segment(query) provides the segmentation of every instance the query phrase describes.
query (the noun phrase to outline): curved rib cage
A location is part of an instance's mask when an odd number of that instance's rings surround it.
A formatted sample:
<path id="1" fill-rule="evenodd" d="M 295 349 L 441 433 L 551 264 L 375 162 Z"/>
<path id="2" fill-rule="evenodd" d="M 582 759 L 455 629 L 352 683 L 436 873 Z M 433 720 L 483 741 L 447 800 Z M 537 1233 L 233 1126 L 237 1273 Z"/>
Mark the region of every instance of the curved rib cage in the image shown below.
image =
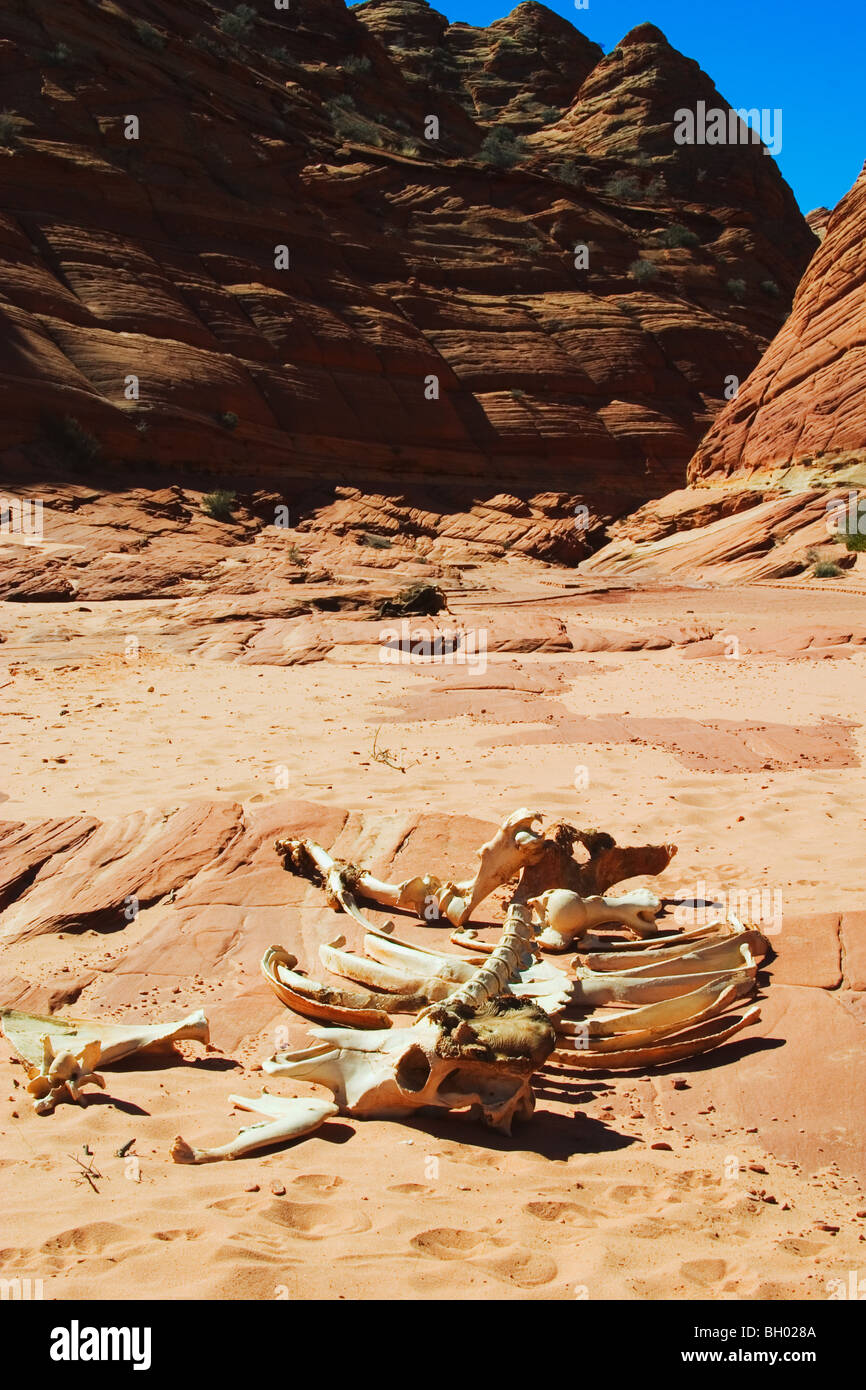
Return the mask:
<path id="1" fill-rule="evenodd" d="M 538 814 L 523 809 L 509 817 L 480 852 L 476 876 L 454 884 L 427 873 L 398 884 L 384 883 L 364 868 L 340 862 L 311 841 L 288 839 L 275 843 L 288 869 L 321 884 L 332 907 L 349 913 L 364 929 L 363 950 L 349 951 L 342 936 L 319 948 L 323 966 L 353 984 L 346 988 L 321 984 L 298 969 L 296 959 L 277 945 L 265 952 L 261 970 L 279 998 L 297 1014 L 329 1027 L 314 1027 L 315 1046 L 276 1054 L 263 1064 L 268 1073 L 324 1084 L 343 1114 L 400 1116 L 428 1104 L 476 1111 L 490 1124 L 509 1130 L 514 1115 L 530 1116 L 534 1105 L 530 1078 L 544 1068 L 565 1066 L 582 1071 L 639 1068 L 677 1062 L 717 1047 L 761 1016 L 756 1005 L 731 1013 L 738 1003 L 755 993 L 758 962 L 769 950 L 765 937 L 733 919 L 682 932 L 664 932 L 655 921 L 661 901 L 645 890 L 617 899 L 604 891 L 620 879 L 662 871 L 676 850 L 670 845 L 622 849 L 608 836 L 559 824 L 547 838 L 534 828 Z M 423 921 L 452 928 L 449 940 L 470 953 L 420 947 L 370 923 L 358 903 L 364 900 L 418 914 Z M 473 910 L 496 889 L 517 879 L 498 942 L 483 943 L 467 924 Z M 541 951 L 575 951 L 569 970 L 543 958 Z M 581 863 L 572 853 L 579 842 L 590 856 Z M 618 939 L 598 935 L 602 927 L 618 929 Z M 393 1026 L 400 1014 L 414 1017 L 409 1026 Z"/>

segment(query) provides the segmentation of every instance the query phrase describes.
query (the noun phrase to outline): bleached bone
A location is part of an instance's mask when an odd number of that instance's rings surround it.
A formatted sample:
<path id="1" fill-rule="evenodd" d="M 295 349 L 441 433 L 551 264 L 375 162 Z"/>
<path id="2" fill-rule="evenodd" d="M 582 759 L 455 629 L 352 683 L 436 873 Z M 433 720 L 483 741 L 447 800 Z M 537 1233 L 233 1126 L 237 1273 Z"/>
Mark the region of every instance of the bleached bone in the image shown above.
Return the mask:
<path id="1" fill-rule="evenodd" d="M 759 1015 L 753 1010 L 732 1024 L 717 1020 L 736 1000 L 754 991 L 758 958 L 769 948 L 759 932 L 746 930 L 735 919 L 677 934 L 660 932 L 655 919 L 660 900 L 645 889 L 616 899 L 603 892 L 613 882 L 645 872 L 660 872 L 675 851 L 673 845 L 620 849 L 609 836 L 560 824 L 546 841 L 531 828 L 535 817 L 522 811 L 509 818 L 480 854 L 482 864 L 472 885 L 441 885 L 429 876 L 390 886 L 351 866 L 341 866 L 333 896 L 357 891 L 386 905 L 408 907 L 428 917 L 431 890 L 443 915 L 459 925 L 451 939 L 474 951 L 469 961 L 420 948 L 396 938 L 390 923 L 383 929 L 368 926 L 362 954 L 346 950 L 342 938 L 319 951 L 329 970 L 383 990 L 388 1013 L 419 996 L 434 1000 L 420 1014 L 411 1030 L 384 1031 L 360 1044 L 353 1029 L 334 1050 L 334 1033 L 318 1033 L 331 1043 L 275 1059 L 268 1065 L 291 1068 L 286 1074 L 327 1081 L 341 1104 L 403 1109 L 409 1104 L 401 1082 L 403 1049 L 421 1067 L 412 1045 L 430 1022 L 454 1030 L 454 1014 L 461 1018 L 460 1033 L 471 1049 L 480 1015 L 499 1015 L 510 1007 L 530 1007 L 560 1034 L 559 1054 L 568 1051 L 580 1069 L 657 1065 L 714 1048 Z M 528 851 L 500 939 L 491 947 L 460 926 L 485 894 L 513 877 L 515 859 L 508 859 L 517 835 L 527 836 Z M 573 977 L 536 958 L 534 911 L 541 924 L 543 946 L 580 946 Z M 425 1069 L 419 1093 L 445 1096 L 424 1046 Z M 606 941 L 591 933 L 607 924 L 635 932 L 637 941 Z M 576 840 L 590 853 L 582 864 L 571 853 Z M 360 1091 L 339 1090 L 347 1077 L 359 1079 Z M 328 857 L 317 851 L 318 873 L 328 869 Z M 448 1098 L 416 1103 L 453 1104 Z M 612 1014 L 609 1005 L 628 1006 Z"/>
<path id="2" fill-rule="evenodd" d="M 377 929 L 363 917 L 358 907 L 356 893 L 383 906 L 408 908 L 435 925 L 442 916 L 456 926 L 462 925 L 478 905 L 496 889 L 512 880 L 528 865 L 536 862 L 542 852 L 545 837 L 532 827 L 541 814 L 522 808 L 506 818 L 491 839 L 477 851 L 480 864 L 474 877 L 460 882 L 442 881 L 432 875 L 417 877 L 396 885 L 385 883 L 363 869 L 336 860 L 323 848 L 311 841 L 291 838 L 277 841 L 275 847 L 284 858 L 286 867 L 322 883 L 332 906 L 339 905 L 370 931 Z"/>
<path id="3" fill-rule="evenodd" d="M 323 1084 L 331 1090 L 342 1112 L 355 1115 L 399 1115 L 430 1106 L 478 1111 L 487 1123 L 509 1132 L 514 1114 L 529 1116 L 534 1106 L 530 1078 L 544 1063 L 556 1044 L 555 1028 L 549 1016 L 533 1002 L 517 999 L 503 988 L 520 969 L 532 963 L 531 943 L 532 927 L 528 908 L 512 903 L 499 944 L 444 1001 L 427 1006 L 411 1028 L 365 1032 L 355 1029 L 311 1029 L 324 1042 L 315 1048 L 277 1054 L 264 1063 L 265 1071 Z M 408 944 L 398 943 L 410 954 Z"/>
<path id="4" fill-rule="evenodd" d="M 328 969 L 349 978 L 379 985 L 379 992 L 334 988 L 295 970 L 296 958 L 279 946 L 269 947 L 261 962 L 262 973 L 282 1002 L 295 1012 L 314 1021 L 331 1022 L 361 1028 L 390 1028 L 392 1013 L 416 1013 L 426 1005 L 446 999 L 455 992 L 459 984 L 468 982 L 486 962 L 483 957 L 472 960 L 432 952 L 371 932 L 363 943 L 371 958 L 342 950 L 336 944 L 320 947 L 320 956 Z M 571 983 L 567 974 L 546 962 L 531 962 L 507 989 L 518 998 L 533 998 L 544 1007 L 564 1008 L 570 997 Z"/>
<path id="5" fill-rule="evenodd" d="M 603 1018 L 591 1017 L 581 1024 L 569 1019 L 558 1022 L 558 1051 L 577 1050 L 593 1056 L 656 1045 L 675 1034 L 681 1035 L 722 1013 L 745 993 L 744 986 L 721 981 L 714 985 L 662 1003 L 632 1010 L 630 1019 L 620 1016 L 617 1030 L 605 1033 L 598 1030 L 606 1025 Z"/>
<path id="6" fill-rule="evenodd" d="M 104 1077 L 93 1071 L 99 1060 L 99 1043 L 92 1041 L 74 1050 L 65 1050 L 55 1053 L 50 1037 L 46 1035 L 42 1037 L 43 1054 L 39 1068 L 28 1067 L 29 1082 L 26 1089 L 34 1099 L 34 1107 L 37 1114 L 48 1114 L 63 1100 L 80 1103 L 85 1085 L 95 1085 L 105 1090 Z"/>
<path id="7" fill-rule="evenodd" d="M 557 1032 L 566 1037 L 576 1037 L 584 1039 L 617 1039 L 621 1046 L 631 1041 L 634 1034 L 657 1028 L 666 1030 L 675 1026 L 684 1028 L 720 1011 L 730 1003 L 751 991 L 751 980 L 747 978 L 734 983 L 726 977 L 701 986 L 690 993 L 673 996 L 662 1001 L 617 1012 L 606 1008 L 579 1021 L 568 1017 L 557 1021 Z"/>
<path id="8" fill-rule="evenodd" d="M 535 912 L 540 924 L 538 942 L 543 949 L 553 951 L 567 951 L 573 942 L 582 937 L 590 930 L 606 924 L 624 925 L 641 938 L 657 934 L 655 918 L 661 904 L 660 899 L 647 890 L 639 890 L 619 898 L 600 896 L 583 897 L 570 889 L 556 888 L 528 900 L 528 904 Z"/>
<path id="9" fill-rule="evenodd" d="M 585 898 L 605 894 L 614 885 L 632 878 L 659 874 L 664 870 L 676 852 L 676 845 L 618 846 L 612 836 L 604 832 L 580 830 L 564 821 L 552 825 L 536 860 L 525 867 L 521 881 L 521 891 L 526 898 L 539 897 L 550 889 L 568 889 Z M 574 857 L 574 845 L 579 845 L 590 856 L 585 861 Z"/>
<path id="10" fill-rule="evenodd" d="M 494 950 L 477 968 L 470 980 L 460 985 L 450 999 L 451 1004 L 462 1003 L 476 1008 L 505 993 L 510 981 L 532 964 L 534 931 L 529 910 L 521 903 L 512 901 L 508 909 L 501 938 Z"/>
<path id="11" fill-rule="evenodd" d="M 759 1006 L 754 1006 L 728 1025 L 723 1018 L 712 1018 L 657 1044 L 623 1048 L 619 1051 L 587 1050 L 580 1048 L 565 1050 L 561 1042 L 555 1059 L 579 1070 L 602 1070 L 664 1065 L 698 1055 L 726 1042 L 738 1032 L 758 1021 L 761 1015 Z"/>
<path id="12" fill-rule="evenodd" d="M 230 1102 L 241 1109 L 266 1115 L 272 1118 L 242 1128 L 234 1139 L 219 1147 L 199 1148 L 191 1146 L 179 1136 L 173 1142 L 170 1153 L 174 1163 L 199 1164 L 242 1157 L 259 1149 L 305 1136 L 317 1129 L 329 1118 L 338 1113 L 338 1105 L 324 1100 L 276 1097 L 263 1091 L 262 1096 L 253 1100 L 234 1095 L 229 1097 Z"/>
<path id="13" fill-rule="evenodd" d="M 323 1041 L 316 1047 L 277 1054 L 263 1063 L 266 1072 L 324 1085 L 331 1091 L 342 1113 L 360 1116 L 402 1117 L 424 1107 L 477 1111 L 488 1124 L 509 1133 L 514 1115 L 529 1117 L 535 1105 L 530 1080 L 555 1047 L 555 1031 L 549 1018 L 534 1005 L 509 998 L 490 1000 L 474 1013 L 467 1005 L 453 1010 L 447 1002 L 430 1010 L 410 1028 L 364 1032 L 353 1029 L 311 1029 L 311 1034 Z"/>
<path id="14" fill-rule="evenodd" d="M 590 954 L 598 952 L 641 953 L 676 945 L 695 944 L 711 939 L 719 939 L 732 933 L 732 928 L 723 923 L 716 923 L 685 931 L 657 932 L 648 937 L 639 939 L 617 939 L 605 936 L 596 936 L 589 932 L 578 940 L 581 954 Z M 490 953 L 495 947 L 495 943 L 489 943 L 480 938 L 476 929 L 471 927 L 465 927 L 451 932 L 449 940 L 454 944 L 475 952 Z"/>
<path id="15" fill-rule="evenodd" d="M 756 966 L 745 967 L 735 972 L 728 969 L 662 976 L 635 977 L 621 974 L 588 971 L 577 974 L 574 981 L 571 999 L 573 1004 L 584 1008 L 624 1004 L 650 1004 L 692 993 L 703 986 L 723 981 L 755 984 Z"/>
<path id="16" fill-rule="evenodd" d="M 272 962 L 297 963 L 285 951 L 272 947 L 263 960 L 263 970 L 280 998 L 296 1012 L 314 1019 L 363 1027 L 389 1027 L 392 1013 L 413 1012 L 439 999 L 459 1000 L 463 986 L 474 980 L 473 992 L 477 997 L 479 979 L 492 991 L 534 1001 L 557 1021 L 571 1008 L 585 1009 L 614 1004 L 646 1005 L 692 993 L 702 985 L 728 981 L 752 987 L 758 970 L 750 946 L 764 940 L 757 932 L 734 933 L 729 928 L 682 944 L 675 938 L 651 951 L 581 955 L 571 976 L 548 961 L 532 959 L 528 908 L 514 902 L 510 910 L 505 934 L 489 952 L 468 960 L 435 952 L 379 933 L 367 933 L 363 948 L 373 959 L 332 947 L 322 948 L 322 958 L 331 970 L 404 992 L 370 994 L 365 991 L 348 992 L 319 984 Z"/>
<path id="17" fill-rule="evenodd" d="M 266 951 L 261 963 L 262 973 L 282 1002 L 296 1013 L 316 1021 L 334 1022 L 362 1028 L 387 1028 L 391 1026 L 390 1013 L 414 1013 L 431 1001 L 426 993 L 409 990 L 405 993 L 373 992 L 366 990 L 346 990 L 321 983 L 294 969 L 297 964 L 296 958 L 279 946 L 272 946 Z"/>
<path id="18" fill-rule="evenodd" d="M 475 908 L 497 888 L 514 879 L 529 864 L 536 862 L 542 850 L 544 836 L 533 828 L 533 822 L 541 819 L 541 814 L 522 807 L 504 820 L 493 837 L 476 852 L 481 863 L 474 877 L 460 882 L 442 882 L 431 875 L 408 880 L 398 886 L 384 883 L 365 871 L 359 871 L 357 882 L 363 896 L 386 906 L 408 907 L 434 925 L 443 917 L 458 927 L 470 918 Z"/>
<path id="19" fill-rule="evenodd" d="M 625 957 L 629 964 L 621 965 L 611 961 L 611 956 L 594 955 L 585 957 L 587 966 L 598 973 L 605 973 L 605 962 L 622 977 L 632 979 L 644 978 L 657 975 L 690 974 L 703 970 L 736 970 L 756 964 L 748 932 L 707 943 L 695 943 L 690 950 L 682 951 L 675 947 L 664 950 L 643 953 L 639 958 Z"/>
<path id="20" fill-rule="evenodd" d="M 325 849 L 312 841 L 293 838 L 275 840 L 275 850 L 283 859 L 284 867 L 322 886 L 330 906 L 336 910 L 341 908 L 368 930 L 375 930 L 374 926 L 363 915 L 358 906 L 354 891 L 359 872 L 353 866 L 334 859 Z"/>
<path id="21" fill-rule="evenodd" d="M 321 962 L 330 972 L 377 988 L 391 995 L 404 995 L 410 992 L 423 996 L 428 1003 L 446 998 L 456 987 L 454 982 L 439 978 L 435 972 L 414 971 L 404 966 L 392 966 L 366 956 L 340 949 L 335 945 L 320 945 L 319 952 Z"/>
<path id="22" fill-rule="evenodd" d="M 29 1078 L 28 1087 L 38 1114 L 49 1113 L 62 1100 L 80 1101 L 82 1087 L 88 1083 L 105 1087 L 104 1079 L 94 1072 L 97 1065 L 108 1065 L 136 1052 L 169 1046 L 176 1041 L 193 1040 L 206 1044 L 210 1041 L 207 1020 L 202 1011 L 197 1011 L 178 1023 L 149 1025 L 101 1024 L 87 1020 L 30 1014 L 9 1008 L 0 1008 L 0 1027 L 14 1049 L 25 1062 Z"/>

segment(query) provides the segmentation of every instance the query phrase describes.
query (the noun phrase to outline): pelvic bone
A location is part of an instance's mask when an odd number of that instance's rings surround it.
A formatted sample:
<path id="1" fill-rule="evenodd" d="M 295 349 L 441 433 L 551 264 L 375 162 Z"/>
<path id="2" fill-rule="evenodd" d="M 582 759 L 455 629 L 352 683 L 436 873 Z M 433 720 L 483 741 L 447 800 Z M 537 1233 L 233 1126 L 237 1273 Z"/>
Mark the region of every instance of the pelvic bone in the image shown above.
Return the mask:
<path id="1" fill-rule="evenodd" d="M 208 1024 L 203 1012 L 198 1011 L 176 1024 L 138 1025 L 101 1024 L 90 1021 L 29 1014 L 3 1007 L 0 1011 L 0 1026 L 13 1047 L 26 1064 L 29 1078 L 27 1089 L 33 1097 L 37 1114 L 49 1113 L 60 1102 L 66 1100 L 80 1102 L 82 1088 L 90 1083 L 104 1088 L 106 1082 L 94 1070 L 97 1065 L 107 1065 L 139 1051 L 169 1046 L 175 1041 L 190 1039 L 206 1044 L 209 1040 Z"/>

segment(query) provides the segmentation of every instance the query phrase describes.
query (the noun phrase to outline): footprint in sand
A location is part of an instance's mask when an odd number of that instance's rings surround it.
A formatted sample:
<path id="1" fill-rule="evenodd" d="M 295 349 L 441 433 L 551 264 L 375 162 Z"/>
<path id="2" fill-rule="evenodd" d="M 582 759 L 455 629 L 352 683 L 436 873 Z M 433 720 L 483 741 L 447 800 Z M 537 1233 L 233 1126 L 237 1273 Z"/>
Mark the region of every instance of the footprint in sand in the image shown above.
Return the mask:
<path id="1" fill-rule="evenodd" d="M 487 1243 L 485 1236 L 481 1233 L 445 1227 L 432 1229 L 413 1237 L 410 1242 L 411 1246 L 425 1255 L 444 1260 L 464 1259 L 472 1252 L 485 1247 Z"/>
<path id="2" fill-rule="evenodd" d="M 565 1223 L 571 1225 L 578 1225 L 595 1224 L 591 1214 L 588 1209 L 572 1202 L 551 1200 L 532 1201 L 525 1205 L 523 1209 L 526 1213 L 538 1219 L 548 1222 Z"/>
<path id="3" fill-rule="evenodd" d="M 401 1194 L 417 1196 L 431 1196 L 435 1193 L 433 1188 L 424 1184 L 411 1182 L 407 1182 L 389 1186 L 386 1191 Z"/>
<path id="4" fill-rule="evenodd" d="M 315 1173 L 297 1175 L 292 1181 L 293 1185 L 325 1195 L 335 1190 L 342 1185 L 344 1180 L 340 1176 Z"/>
<path id="5" fill-rule="evenodd" d="M 247 1193 L 246 1194 L 219 1199 L 207 1204 L 209 1210 L 213 1210 L 236 1216 L 247 1216 L 258 1206 L 258 1194 Z"/>
<path id="6" fill-rule="evenodd" d="M 704 1287 L 721 1282 L 728 1275 L 728 1264 L 718 1257 L 685 1261 L 680 1267 L 680 1275 L 690 1281 Z"/>
<path id="7" fill-rule="evenodd" d="M 819 1255 L 826 1246 L 819 1243 L 796 1237 L 790 1237 L 777 1242 L 777 1249 L 802 1258 L 809 1258 Z"/>
<path id="8" fill-rule="evenodd" d="M 203 1234 L 202 1230 L 193 1228 L 181 1229 L 159 1231 L 153 1232 L 153 1238 L 162 1241 L 192 1241 L 200 1238 Z"/>
<path id="9" fill-rule="evenodd" d="M 316 1203 L 303 1203 L 281 1198 L 269 1203 L 262 1213 L 264 1219 L 281 1227 L 296 1237 L 307 1239 L 320 1239 L 329 1236 L 363 1232 L 369 1230 L 372 1223 L 369 1217 L 347 1207 L 338 1207 Z"/>
<path id="10" fill-rule="evenodd" d="M 127 1243 L 133 1233 L 126 1227 L 115 1223 L 105 1222 L 95 1222 L 91 1224 L 70 1228 L 44 1241 L 40 1247 L 40 1251 L 47 1255 L 61 1255 L 67 1252 L 71 1255 L 90 1254 L 100 1254 L 105 1250 L 117 1245 Z"/>
<path id="11" fill-rule="evenodd" d="M 632 1236 L 641 1239 L 656 1239 L 675 1230 L 682 1229 L 682 1222 L 675 1222 L 669 1217 L 645 1216 L 631 1223 L 628 1230 Z"/>
<path id="12" fill-rule="evenodd" d="M 608 1194 L 609 1199 L 625 1205 L 639 1201 L 644 1203 L 652 1194 L 651 1189 L 644 1186 L 625 1184 L 618 1184 L 611 1189 Z"/>
<path id="13" fill-rule="evenodd" d="M 430 1229 L 412 1238 L 410 1245 L 421 1253 L 438 1260 L 462 1260 L 504 1282 L 528 1289 L 550 1282 L 557 1277 L 557 1265 L 548 1255 L 534 1252 L 519 1245 L 508 1246 L 504 1239 L 485 1232 L 476 1232 L 445 1227 Z"/>
<path id="14" fill-rule="evenodd" d="M 478 1267 L 484 1269 L 502 1281 L 523 1288 L 530 1288 L 549 1283 L 556 1279 L 558 1271 L 555 1261 L 546 1254 L 531 1251 L 517 1244 L 510 1250 L 494 1257 L 489 1257 L 474 1261 Z"/>
<path id="15" fill-rule="evenodd" d="M 483 1153 L 479 1152 L 477 1153 L 469 1153 L 461 1156 L 459 1161 L 468 1164 L 475 1166 L 490 1168 L 502 1168 L 506 1155 Z"/>

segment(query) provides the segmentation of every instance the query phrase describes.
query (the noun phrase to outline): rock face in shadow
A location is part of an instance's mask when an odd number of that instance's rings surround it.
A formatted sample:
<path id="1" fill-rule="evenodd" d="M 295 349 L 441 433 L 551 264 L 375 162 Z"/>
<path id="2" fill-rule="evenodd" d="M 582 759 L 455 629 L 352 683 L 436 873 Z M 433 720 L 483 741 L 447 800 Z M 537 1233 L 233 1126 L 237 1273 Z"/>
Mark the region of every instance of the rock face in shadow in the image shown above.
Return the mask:
<path id="1" fill-rule="evenodd" d="M 287 490 L 316 484 L 327 502 L 340 486 L 423 505 L 406 490 L 423 484 L 428 512 L 465 514 L 486 497 L 561 495 L 561 515 L 530 509 L 540 555 L 551 549 L 543 534 L 583 497 L 594 516 L 616 517 L 684 482 L 687 462 L 721 402 L 729 373 L 745 378 L 778 328 L 817 243 L 774 163 L 758 146 L 682 147 L 674 142 L 674 112 L 702 98 L 726 105 L 696 64 L 680 56 L 652 26 L 640 26 L 609 57 L 546 7 L 528 2 L 485 30 L 452 23 L 418 0 L 374 0 L 349 11 L 340 0 L 318 0 L 246 21 L 188 0 L 142 17 L 70 0 L 59 11 L 7 6 L 0 17 L 0 69 L 7 115 L 0 133 L 0 466 L 23 485 L 48 475 L 84 482 L 99 465 L 115 483 L 131 484 L 156 468 L 170 485 L 196 474 Z M 572 536 L 557 557 L 579 557 L 587 538 Z"/>

